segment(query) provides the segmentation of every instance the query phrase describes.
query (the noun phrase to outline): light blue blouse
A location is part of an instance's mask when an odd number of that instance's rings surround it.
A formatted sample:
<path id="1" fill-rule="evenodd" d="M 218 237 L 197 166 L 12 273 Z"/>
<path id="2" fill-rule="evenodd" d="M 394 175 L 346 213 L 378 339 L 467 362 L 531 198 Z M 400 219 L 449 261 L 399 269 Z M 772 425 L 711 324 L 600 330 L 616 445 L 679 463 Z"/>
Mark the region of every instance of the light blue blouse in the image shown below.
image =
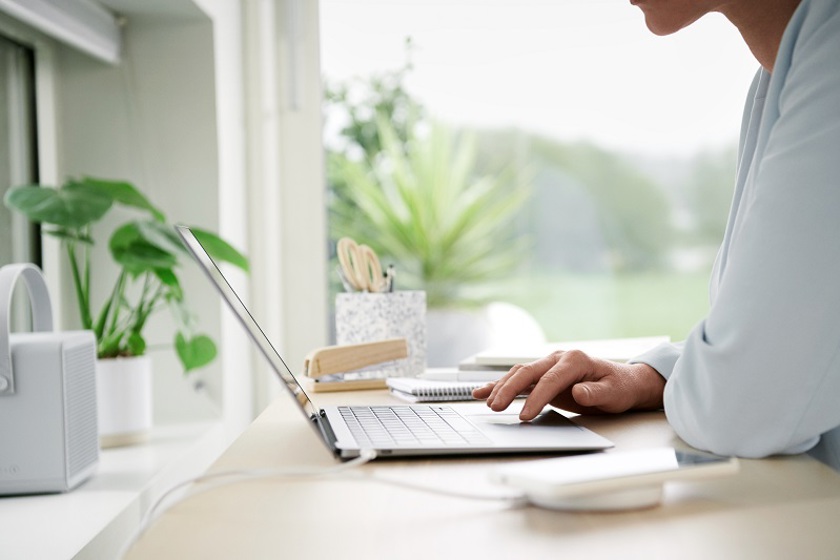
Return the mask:
<path id="1" fill-rule="evenodd" d="M 785 31 L 772 74 L 759 70 L 750 91 L 743 117 L 736 188 L 726 231 L 712 274 L 710 285 L 711 307 L 708 317 L 695 326 L 683 343 L 662 345 L 632 361 L 650 364 L 667 379 L 664 398 L 666 416 L 678 435 L 691 445 L 720 454 L 754 457 L 810 451 L 818 458 L 840 470 L 840 0 L 803 0 Z"/>

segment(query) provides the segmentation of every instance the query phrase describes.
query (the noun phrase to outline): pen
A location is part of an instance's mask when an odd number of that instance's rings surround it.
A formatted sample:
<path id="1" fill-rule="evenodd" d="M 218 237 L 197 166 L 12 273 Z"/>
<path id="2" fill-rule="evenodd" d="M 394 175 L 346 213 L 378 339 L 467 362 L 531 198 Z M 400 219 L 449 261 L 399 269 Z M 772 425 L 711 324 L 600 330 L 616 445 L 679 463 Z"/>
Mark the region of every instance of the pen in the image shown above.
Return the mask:
<path id="1" fill-rule="evenodd" d="M 394 264 L 389 264 L 386 271 L 385 275 L 386 279 L 386 292 L 394 292 L 394 287 L 396 271 Z"/>
<path id="2" fill-rule="evenodd" d="M 346 292 L 355 292 L 356 290 L 349 281 L 346 276 L 343 267 L 339 266 L 336 266 L 338 275 L 344 288 Z"/>

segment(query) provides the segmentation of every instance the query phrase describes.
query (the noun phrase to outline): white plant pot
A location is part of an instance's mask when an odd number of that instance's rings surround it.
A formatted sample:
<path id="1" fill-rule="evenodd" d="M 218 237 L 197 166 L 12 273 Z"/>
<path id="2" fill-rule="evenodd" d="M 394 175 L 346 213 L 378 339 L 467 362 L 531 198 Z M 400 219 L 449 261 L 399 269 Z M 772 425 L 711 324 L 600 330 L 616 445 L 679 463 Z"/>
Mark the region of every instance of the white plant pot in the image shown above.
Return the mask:
<path id="1" fill-rule="evenodd" d="M 427 340 L 428 344 L 427 361 L 429 367 L 449 367 L 457 365 L 460 361 L 488 348 L 492 347 L 521 348 L 546 343 L 545 334 L 539 324 L 530 313 L 518 306 L 503 302 L 493 302 L 479 309 L 428 309 L 427 314 Z"/>
<path id="2" fill-rule="evenodd" d="M 484 309 L 449 309 L 433 308 L 427 310 L 427 361 L 428 367 L 447 367 L 456 366 L 458 362 L 486 348 L 490 338 L 491 328 Z"/>
<path id="3" fill-rule="evenodd" d="M 101 447 L 114 447 L 139 443 L 147 440 L 152 426 L 152 372 L 151 361 L 148 356 L 101 359 L 96 362 L 97 388 L 97 407 L 100 442 Z"/>

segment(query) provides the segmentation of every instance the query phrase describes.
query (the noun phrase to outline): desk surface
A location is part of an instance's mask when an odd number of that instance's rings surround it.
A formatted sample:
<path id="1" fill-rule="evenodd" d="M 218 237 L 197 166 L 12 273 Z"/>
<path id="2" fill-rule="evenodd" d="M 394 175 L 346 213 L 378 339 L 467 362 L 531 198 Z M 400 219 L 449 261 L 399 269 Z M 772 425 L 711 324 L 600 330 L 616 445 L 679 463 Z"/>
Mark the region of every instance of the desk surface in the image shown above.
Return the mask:
<path id="1" fill-rule="evenodd" d="M 700 482 L 673 482 L 666 485 L 663 505 L 652 509 L 618 513 L 567 513 L 441 496 L 365 481 L 341 479 L 252 480 L 201 492 L 176 505 L 159 518 L 127 554 L 128 559 L 167 558 L 349 558 L 382 559 L 477 558 L 481 559 L 558 557 L 605 558 L 834 558 L 840 550 L 840 474 L 805 455 L 761 460 L 742 460 L 739 475 Z M 270 406 L 209 470 L 311 465 L 324 466 L 336 464 L 285 395 Z M 394 478 L 465 491 L 495 493 L 500 489 L 488 483 L 487 471 L 501 461 L 523 460 L 519 458 L 423 459 L 377 461 L 361 468 Z M 684 447 L 660 413 L 641 413 L 618 416 L 577 418 L 580 423 L 615 441 L 617 450 L 671 445 Z M 392 402 L 385 391 L 316 395 L 318 404 Z"/>

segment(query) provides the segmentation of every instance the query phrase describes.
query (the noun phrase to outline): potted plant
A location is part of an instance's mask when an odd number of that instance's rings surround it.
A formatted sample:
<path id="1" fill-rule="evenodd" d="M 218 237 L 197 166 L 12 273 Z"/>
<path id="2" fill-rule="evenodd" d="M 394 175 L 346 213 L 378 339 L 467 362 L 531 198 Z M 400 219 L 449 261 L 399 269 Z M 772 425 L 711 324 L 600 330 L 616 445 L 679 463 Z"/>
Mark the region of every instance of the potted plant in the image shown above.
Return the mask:
<path id="1" fill-rule="evenodd" d="M 355 237 L 398 266 L 397 280 L 401 288 L 425 289 L 428 307 L 427 324 L 428 361 L 431 366 L 448 365 L 483 348 L 490 333 L 481 306 L 494 298 L 491 284 L 513 269 L 524 252 L 526 242 L 515 226 L 515 220 L 530 191 L 526 180 L 518 180 L 513 170 L 493 175 L 480 175 L 475 172 L 476 144 L 472 135 L 456 133 L 440 123 L 432 123 L 423 135 L 411 127 L 404 142 L 385 118 L 377 118 L 377 135 L 381 143 L 381 151 L 373 157 L 355 160 L 343 154 L 331 154 L 328 167 L 331 183 L 344 185 L 352 198 L 350 204 L 338 196 L 332 208 L 332 222 L 334 235 Z"/>
<path id="2" fill-rule="evenodd" d="M 195 319 L 187 307 L 177 271 L 180 258 L 188 253 L 162 211 L 156 207 L 131 183 L 86 177 L 81 179 L 69 179 L 61 187 L 19 186 L 7 191 L 4 202 L 11 209 L 22 213 L 31 221 L 42 224 L 42 232 L 59 238 L 68 259 L 82 327 L 94 332 L 97 343 L 97 372 L 100 431 L 104 444 L 128 442 L 143 438 L 151 425 L 150 363 L 146 354 L 147 346 L 144 331 L 150 316 L 164 308 L 169 308 L 177 326 L 174 347 L 186 374 L 209 363 L 216 357 L 216 346 L 211 338 L 195 330 Z M 94 313 L 91 274 L 92 225 L 108 213 L 116 205 L 136 210 L 138 217 L 117 227 L 110 236 L 109 251 L 120 270 L 99 310 Z M 196 236 L 216 260 L 232 263 L 247 272 L 248 260 L 229 244 L 211 232 L 192 227 Z M 106 394 L 109 388 L 119 391 L 121 385 L 125 394 Z M 134 419 L 123 417 L 133 411 L 138 416 Z M 148 402 L 143 402 L 141 395 L 148 395 Z"/>

